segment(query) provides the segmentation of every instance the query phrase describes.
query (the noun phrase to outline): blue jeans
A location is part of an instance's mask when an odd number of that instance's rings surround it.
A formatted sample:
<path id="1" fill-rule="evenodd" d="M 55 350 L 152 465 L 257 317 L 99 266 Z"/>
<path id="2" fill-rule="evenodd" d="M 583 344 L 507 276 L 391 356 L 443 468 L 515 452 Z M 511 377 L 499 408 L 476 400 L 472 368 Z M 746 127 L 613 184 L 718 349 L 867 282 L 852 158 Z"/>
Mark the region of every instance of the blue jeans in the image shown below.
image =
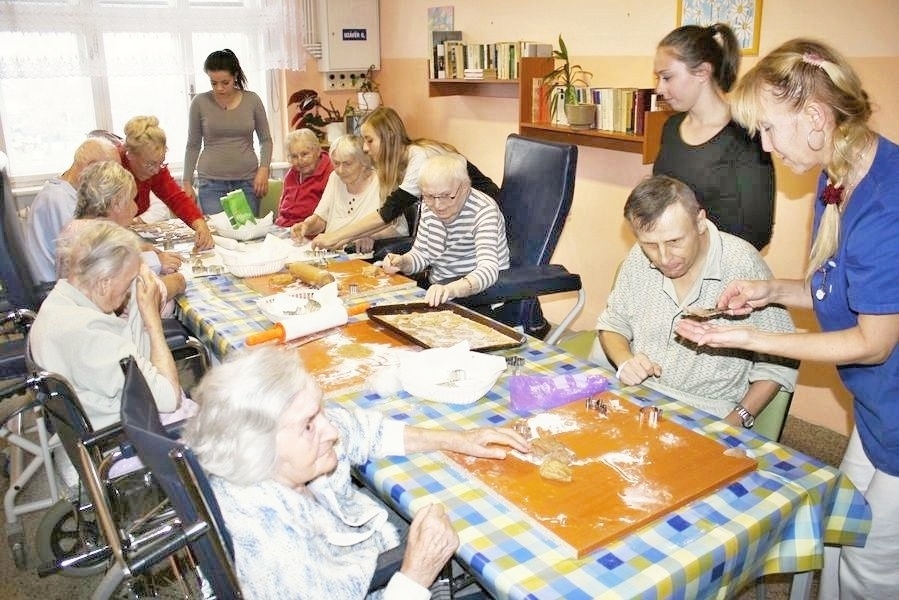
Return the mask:
<path id="1" fill-rule="evenodd" d="M 215 214 L 224 211 L 219 198 L 237 189 L 242 189 L 254 215 L 259 213 L 259 201 L 253 190 L 253 180 L 215 180 L 203 178 L 197 178 L 197 196 L 202 210 L 205 215 Z"/>

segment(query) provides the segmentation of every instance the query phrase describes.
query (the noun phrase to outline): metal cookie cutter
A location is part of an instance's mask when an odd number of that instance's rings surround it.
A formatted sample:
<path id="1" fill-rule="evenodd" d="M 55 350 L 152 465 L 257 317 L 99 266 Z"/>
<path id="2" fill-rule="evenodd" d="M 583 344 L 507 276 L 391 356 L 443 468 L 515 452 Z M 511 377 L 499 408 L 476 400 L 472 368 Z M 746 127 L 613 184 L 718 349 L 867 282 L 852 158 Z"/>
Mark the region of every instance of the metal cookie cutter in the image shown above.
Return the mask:
<path id="1" fill-rule="evenodd" d="M 645 406 L 640 409 L 639 419 L 641 424 L 646 423 L 652 428 L 657 428 L 660 420 L 662 411 L 661 408 L 654 406 Z"/>
<path id="2" fill-rule="evenodd" d="M 512 425 L 512 429 L 526 439 L 530 438 L 531 430 L 527 420 L 525 419 L 517 419 Z"/>
<path id="3" fill-rule="evenodd" d="M 585 401 L 586 408 L 590 410 L 595 410 L 604 415 L 608 414 L 608 406 L 605 400 L 599 395 L 595 395 L 588 397 Z"/>

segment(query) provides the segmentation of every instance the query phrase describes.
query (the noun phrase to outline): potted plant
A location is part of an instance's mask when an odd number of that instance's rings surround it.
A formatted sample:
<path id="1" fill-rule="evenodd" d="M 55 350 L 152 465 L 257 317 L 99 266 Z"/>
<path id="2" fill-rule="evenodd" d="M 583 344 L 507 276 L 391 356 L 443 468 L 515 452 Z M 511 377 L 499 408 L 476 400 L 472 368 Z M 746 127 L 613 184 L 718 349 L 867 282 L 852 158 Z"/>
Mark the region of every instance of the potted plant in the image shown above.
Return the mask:
<path id="1" fill-rule="evenodd" d="M 297 104 L 297 111 L 291 119 L 291 125 L 293 129 L 308 128 L 316 132 L 320 139 L 329 141 L 329 142 L 346 133 L 345 117 L 353 108 L 348 100 L 343 110 L 338 110 L 330 100 L 326 107 L 315 90 L 303 89 L 292 94 L 288 102 L 289 105 Z"/>
<path id="2" fill-rule="evenodd" d="M 381 105 L 381 99 L 379 91 L 379 85 L 374 80 L 374 75 L 375 65 L 371 64 L 358 87 L 357 100 L 360 110 L 373 110 Z"/>
<path id="3" fill-rule="evenodd" d="M 544 83 L 551 87 L 548 92 L 552 94 L 550 105 L 551 114 L 556 116 L 560 99 L 564 100 L 564 111 L 569 124 L 573 127 L 591 127 L 595 120 L 596 108 L 594 104 L 578 102 L 577 87 L 588 87 L 592 73 L 584 70 L 579 64 L 571 65 L 567 48 L 561 34 L 558 39 L 559 49 L 553 51 L 553 58 L 562 63 L 543 78 Z M 562 88 L 561 93 L 556 93 L 555 88 Z"/>

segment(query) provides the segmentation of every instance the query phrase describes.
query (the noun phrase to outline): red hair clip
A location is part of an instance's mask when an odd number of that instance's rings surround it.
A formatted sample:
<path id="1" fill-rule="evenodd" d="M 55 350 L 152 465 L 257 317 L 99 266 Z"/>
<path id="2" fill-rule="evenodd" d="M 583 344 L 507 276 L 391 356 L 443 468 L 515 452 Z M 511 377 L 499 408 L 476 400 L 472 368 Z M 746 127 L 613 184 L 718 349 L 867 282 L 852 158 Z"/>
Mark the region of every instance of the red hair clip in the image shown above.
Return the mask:
<path id="1" fill-rule="evenodd" d="M 836 187 L 832 184 L 828 183 L 822 193 L 820 199 L 825 206 L 830 205 L 836 205 L 838 208 L 843 199 L 843 186 Z"/>

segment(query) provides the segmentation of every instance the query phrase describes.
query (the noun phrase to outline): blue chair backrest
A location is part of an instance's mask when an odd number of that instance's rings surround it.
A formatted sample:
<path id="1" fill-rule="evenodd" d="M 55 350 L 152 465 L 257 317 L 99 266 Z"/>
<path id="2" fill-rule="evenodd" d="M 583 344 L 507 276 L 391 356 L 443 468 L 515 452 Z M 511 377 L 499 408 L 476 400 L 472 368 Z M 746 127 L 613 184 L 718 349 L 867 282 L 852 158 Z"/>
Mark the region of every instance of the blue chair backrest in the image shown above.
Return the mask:
<path id="1" fill-rule="evenodd" d="M 512 133 L 506 140 L 504 170 L 499 203 L 506 221 L 506 228 L 509 241 L 511 267 L 548 264 L 558 242 L 573 200 L 578 150 L 576 145 L 530 139 Z"/>
<path id="2" fill-rule="evenodd" d="M 169 499 L 173 508 L 185 526 L 203 521 L 209 525 L 209 532 L 189 544 L 192 551 L 218 599 L 241 597 L 233 567 L 233 547 L 214 494 L 203 471 L 190 448 L 169 436 L 159 418 L 151 392 L 134 359 L 130 356 L 121 362 L 126 377 L 123 391 L 121 420 L 126 437 Z"/>
<path id="3" fill-rule="evenodd" d="M 24 251 L 24 236 L 12 191 L 10 180 L 5 168 L 0 168 L 0 221 L 0 287 L 0 301 L 5 300 L 8 304 L 1 306 L 4 311 L 14 308 L 26 308 L 36 311 L 40 303 L 36 293 L 35 284 L 28 266 L 27 257 Z M 5 163 L 5 156 L 0 156 L 0 163 Z"/>

